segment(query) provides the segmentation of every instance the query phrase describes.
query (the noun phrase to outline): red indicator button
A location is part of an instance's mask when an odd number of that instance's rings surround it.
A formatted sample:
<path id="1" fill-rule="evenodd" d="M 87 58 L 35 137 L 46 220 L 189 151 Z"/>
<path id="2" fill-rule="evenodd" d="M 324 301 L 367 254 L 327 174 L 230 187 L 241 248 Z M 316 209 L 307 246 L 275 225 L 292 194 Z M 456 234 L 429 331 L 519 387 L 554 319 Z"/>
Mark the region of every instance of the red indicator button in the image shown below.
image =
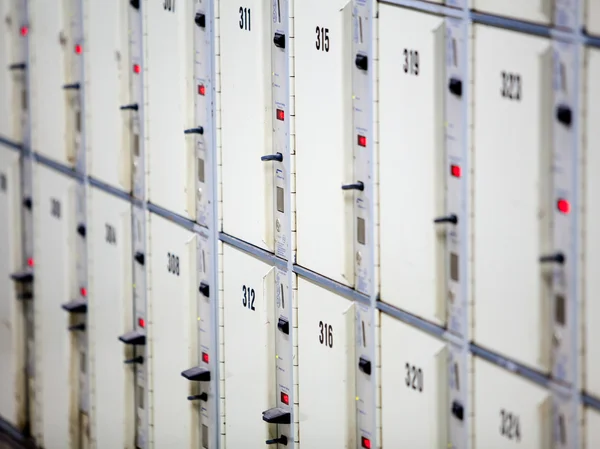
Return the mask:
<path id="1" fill-rule="evenodd" d="M 198 84 L 198 94 L 204 96 L 205 94 L 205 90 L 206 90 L 205 86 L 200 84 L 199 86 Z"/>
<path id="2" fill-rule="evenodd" d="M 452 177 L 460 178 L 461 176 L 461 167 L 458 165 L 451 165 L 450 169 Z"/>
<path id="3" fill-rule="evenodd" d="M 281 402 L 287 405 L 289 405 L 289 395 L 283 392 L 280 393 L 281 401 Z"/>
<path id="4" fill-rule="evenodd" d="M 87 295 L 87 289 L 85 287 L 81 287 L 80 290 L 81 295 L 84 297 L 88 296 Z"/>
<path id="5" fill-rule="evenodd" d="M 27 263 L 29 267 L 33 267 L 34 266 L 34 262 L 33 258 L 28 258 Z"/>
<path id="6" fill-rule="evenodd" d="M 563 199 L 559 199 L 557 202 L 557 208 L 560 212 L 564 214 L 568 214 L 570 211 L 570 204 L 567 200 Z"/>
<path id="7" fill-rule="evenodd" d="M 284 111 L 280 109 L 277 109 L 276 114 L 277 119 L 281 121 L 284 121 L 285 115 Z"/>
<path id="8" fill-rule="evenodd" d="M 79 44 L 78 43 L 75 47 L 75 53 L 77 54 L 81 54 L 82 52 L 82 46 Z"/>
<path id="9" fill-rule="evenodd" d="M 27 36 L 28 34 L 28 28 L 27 26 L 23 26 L 20 28 L 20 32 L 21 36 Z"/>
<path id="10" fill-rule="evenodd" d="M 138 321 L 139 326 L 143 328 L 145 328 L 145 324 L 146 324 L 144 319 L 143 318 L 139 318 Z"/>
<path id="11" fill-rule="evenodd" d="M 357 137 L 357 141 L 358 145 L 362 147 L 366 147 L 367 143 L 367 140 L 365 136 L 359 135 Z"/>
<path id="12" fill-rule="evenodd" d="M 208 364 L 209 362 L 209 355 L 207 353 L 203 352 L 202 353 L 202 360 L 203 362 Z"/>
<path id="13" fill-rule="evenodd" d="M 141 68 L 139 64 L 134 64 L 133 67 L 133 72 L 137 74 L 141 73 Z"/>
<path id="14" fill-rule="evenodd" d="M 366 449 L 371 449 L 371 444 L 370 439 L 368 439 L 365 437 L 361 437 L 361 446 Z"/>

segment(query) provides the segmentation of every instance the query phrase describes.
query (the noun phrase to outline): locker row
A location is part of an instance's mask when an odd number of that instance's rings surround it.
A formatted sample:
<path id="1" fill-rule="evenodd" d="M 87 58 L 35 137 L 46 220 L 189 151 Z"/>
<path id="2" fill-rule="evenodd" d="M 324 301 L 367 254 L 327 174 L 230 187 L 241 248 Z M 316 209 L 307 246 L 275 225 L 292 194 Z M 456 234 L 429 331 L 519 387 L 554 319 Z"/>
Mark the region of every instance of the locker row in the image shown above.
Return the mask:
<path id="1" fill-rule="evenodd" d="M 143 323 L 132 312 L 132 300 L 139 286 L 132 285 L 131 216 L 133 207 L 128 201 L 90 187 L 87 230 L 89 283 L 83 287 L 75 283 L 73 272 L 80 263 L 74 241 L 82 236 L 74 222 L 75 181 L 42 165 L 35 167 L 38 196 L 34 203 L 36 260 L 27 262 L 36 272 L 31 282 L 21 278 L 16 289 L 9 277 L 20 269 L 18 204 L 17 153 L 2 148 L 1 233 L 1 305 L 0 372 L 0 416 L 21 429 L 27 424 L 41 447 L 144 447 L 140 439 L 151 439 L 153 447 L 209 447 L 207 411 L 203 404 L 212 399 L 204 388 L 204 381 L 217 371 L 204 371 L 196 383 L 181 376 L 200 359 L 213 370 L 207 354 L 215 352 L 197 342 L 207 316 L 200 314 L 201 302 L 215 297 L 205 290 L 199 297 L 197 279 L 203 277 L 202 261 L 195 261 L 193 249 L 202 237 L 158 215 L 146 214 L 149 232 L 148 285 L 150 311 Z M 221 244 L 221 291 L 219 368 L 222 448 L 263 447 L 263 441 L 274 441 L 282 448 L 292 429 L 283 415 L 266 422 L 260 416 L 278 403 L 295 406 L 294 438 L 303 448 L 375 447 L 375 435 L 365 434 L 357 423 L 357 377 L 375 376 L 380 393 L 380 447 L 446 447 L 450 420 L 468 424 L 473 430 L 472 448 L 505 448 L 517 442 L 528 448 L 547 449 L 552 441 L 552 399 L 549 390 L 480 358 L 469 358 L 469 372 L 464 374 L 452 360 L 446 342 L 384 314 L 378 317 L 378 342 L 368 341 L 363 318 L 365 307 L 300 277 L 294 280 L 295 297 L 285 298 L 285 272 L 227 244 Z M 583 441 L 589 449 L 600 443 L 600 411 L 583 410 L 585 428 Z M 276 384 L 275 371 L 284 369 L 291 356 L 295 380 L 293 392 Z M 449 400 L 449 388 L 471 389 L 472 412 L 467 416 L 464 404 Z M 123 342 L 135 323 L 148 329 L 148 340 L 131 346 Z M 294 304 L 293 328 L 279 316 L 287 301 Z M 281 353 L 278 338 L 290 339 L 294 335 L 294 354 Z M 133 382 L 132 370 L 145 369 L 148 383 Z M 26 326 L 21 310 L 34 316 L 32 330 Z M 377 363 L 365 362 L 369 354 L 376 354 Z M 73 404 L 88 402 L 83 412 Z M 143 432 L 145 420 L 150 420 L 148 433 Z M 73 300 L 82 294 L 87 302 Z M 33 285 L 35 300 L 28 296 Z"/>

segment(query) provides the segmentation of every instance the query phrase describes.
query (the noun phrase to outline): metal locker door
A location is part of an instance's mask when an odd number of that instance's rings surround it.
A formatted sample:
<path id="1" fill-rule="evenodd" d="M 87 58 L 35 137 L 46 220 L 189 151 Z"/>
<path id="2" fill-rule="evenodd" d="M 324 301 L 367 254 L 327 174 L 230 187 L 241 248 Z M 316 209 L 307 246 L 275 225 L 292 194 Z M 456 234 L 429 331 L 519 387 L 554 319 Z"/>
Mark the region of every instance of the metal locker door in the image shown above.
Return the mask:
<path id="1" fill-rule="evenodd" d="M 597 318 L 600 314 L 600 280 L 598 274 L 598 267 L 600 267 L 600 180 L 597 175 L 600 168 L 600 155 L 597 150 L 600 146 L 600 136 L 597 129 L 600 118 L 600 50 L 594 49 L 586 49 L 587 70 L 585 83 L 586 89 L 584 98 L 586 114 L 584 118 L 585 153 L 584 158 L 586 162 L 584 166 L 584 212 L 583 221 L 585 238 L 584 257 L 584 281 L 585 315 L 584 319 L 585 337 L 584 346 L 586 350 L 584 356 L 585 369 L 584 390 L 590 394 L 600 398 L 600 330 L 597 325 Z"/>
<path id="2" fill-rule="evenodd" d="M 588 449 L 600 448 L 600 411 L 590 408 L 586 408 L 584 412 L 584 417 L 585 427 L 583 435 L 585 439 L 585 443 L 581 446 Z"/>
<path id="3" fill-rule="evenodd" d="M 269 436 L 275 439 L 278 435 L 269 435 L 270 425 L 261 419 L 262 412 L 273 406 L 277 399 L 274 394 L 277 390 L 275 371 L 275 330 L 274 323 L 275 267 L 270 266 L 249 255 L 224 244 L 222 264 L 228 268 L 223 272 L 224 329 L 225 429 L 226 448 L 262 447 Z"/>
<path id="4" fill-rule="evenodd" d="M 89 175 L 112 186 L 131 192 L 131 144 L 130 133 L 132 116 L 127 112 L 120 112 L 119 108 L 126 106 L 131 102 L 129 83 L 132 72 L 129 53 L 129 2 L 96 2 L 92 1 L 87 3 L 89 17 L 94 18 L 87 21 L 87 38 L 86 45 L 92 49 L 87 62 L 86 102 L 89 113 L 87 138 L 90 149 L 89 156 Z"/>
<path id="5" fill-rule="evenodd" d="M 149 228 L 150 236 L 149 287 L 151 347 L 151 363 L 153 404 L 153 439 L 155 448 L 170 447 L 190 448 L 199 446 L 199 442 L 192 439 L 192 427 L 197 428 L 200 419 L 192 402 L 187 400 L 189 392 L 189 383 L 180 377 L 181 368 L 195 365 L 197 354 L 196 251 L 196 235 L 182 227 L 157 215 L 151 214 Z"/>
<path id="6" fill-rule="evenodd" d="M 94 344 L 94 350 L 90 355 L 90 379 L 95 379 L 90 389 L 92 406 L 94 410 L 92 435 L 98 448 L 110 447 L 130 449 L 134 448 L 133 372 L 130 367 L 133 351 L 130 346 L 124 345 L 116 339 L 114 335 L 121 335 L 130 330 L 132 321 L 132 259 L 131 228 L 131 204 L 125 200 L 111 195 L 92 187 L 89 194 L 90 203 L 88 227 L 89 231 L 89 288 L 88 293 L 89 323 L 89 338 Z"/>
<path id="7" fill-rule="evenodd" d="M 147 30 L 145 34 L 147 49 L 147 119 L 149 130 L 148 153 L 149 186 L 148 197 L 151 202 L 183 216 L 195 219 L 194 146 L 194 137 L 183 134 L 210 132 L 199 124 L 193 123 L 194 102 L 193 73 L 193 39 L 194 15 L 187 2 L 150 2 L 144 5 Z"/>
<path id="8" fill-rule="evenodd" d="M 387 315 L 381 314 L 381 368 L 382 446 L 387 447 L 409 447 L 422 448 L 447 447 L 449 442 L 447 424 L 449 414 L 448 399 L 448 352 L 446 343 Z"/>
<path id="9" fill-rule="evenodd" d="M 11 274 L 22 268 L 21 199 L 19 153 L 0 147 L 0 322 L 5 323 L 0 328 L 0 384 L 4 385 L 0 390 L 0 416 L 20 430 L 24 430 L 28 420 L 26 404 L 26 378 L 25 374 L 26 352 L 26 335 L 24 331 L 24 309 L 21 301 L 30 300 L 11 279 Z"/>
<path id="10" fill-rule="evenodd" d="M 273 209 L 273 167 L 271 162 L 260 161 L 262 156 L 276 152 L 272 147 L 271 63 L 271 12 L 269 3 L 261 0 L 247 0 L 242 4 L 229 0 L 220 0 L 220 49 L 221 85 L 228 88 L 221 91 L 222 165 L 222 197 L 223 231 L 263 249 L 274 250 Z"/>
<path id="11" fill-rule="evenodd" d="M 298 399 L 300 419 L 299 428 L 299 436 L 301 444 L 306 447 L 326 447 L 332 449 L 356 448 L 356 405 L 355 366 L 355 343 L 354 339 L 355 311 L 352 302 L 331 292 L 300 278 L 298 282 L 298 357 L 299 395 Z M 332 415 L 332 404 L 335 404 L 336 413 Z"/>
<path id="12" fill-rule="evenodd" d="M 549 24 L 553 21 L 553 17 L 555 6 L 555 0 L 532 0 L 528 1 L 514 0 L 470 0 L 470 7 L 478 11 L 533 22 Z"/>
<path id="13" fill-rule="evenodd" d="M 446 322 L 445 245 L 447 228 L 433 223 L 445 211 L 445 144 L 444 137 L 445 23 L 444 18 L 383 4 L 380 9 L 380 90 L 386 94 L 380 97 L 380 219 L 381 297 L 383 301 L 442 325 Z M 419 99 L 411 102 L 405 98 Z"/>
<path id="14" fill-rule="evenodd" d="M 585 8 L 585 28 L 588 33 L 593 35 L 600 36 L 600 0 L 587 0 Z"/>
<path id="15" fill-rule="evenodd" d="M 71 378 L 70 367 L 71 337 L 68 331 L 69 319 L 61 306 L 77 294 L 73 261 L 75 225 L 75 181 L 51 169 L 38 165 L 33 173 L 36 190 L 34 208 L 35 220 L 34 231 L 36 262 L 34 311 L 36 324 L 35 333 L 35 345 L 36 417 L 41 423 L 36 428 L 41 432 L 35 438 L 42 447 L 49 449 L 63 449 L 70 446 L 71 436 L 69 431 L 71 388 L 78 388 L 77 377 Z"/>
<path id="16" fill-rule="evenodd" d="M 524 378 L 482 359 L 474 358 L 473 362 L 474 370 L 474 417 L 473 432 L 475 436 L 475 444 L 473 449 L 503 449 L 520 447 L 530 449 L 546 449 L 551 447 L 551 437 L 552 433 L 551 420 L 552 401 L 550 392 Z"/>
<path id="17" fill-rule="evenodd" d="M 352 125 L 352 93 L 351 80 L 348 73 L 352 66 L 351 2 L 344 6 L 337 0 L 305 0 L 294 3 L 296 118 L 296 192 L 297 246 L 302 249 L 298 252 L 297 263 L 341 283 L 352 286 L 354 282 L 354 220 L 352 191 L 342 191 L 342 185 L 353 183 Z"/>
<path id="18" fill-rule="evenodd" d="M 551 88 L 551 48 L 549 39 L 477 25 L 474 29 L 474 129 L 473 133 L 474 169 L 473 189 L 474 215 L 472 230 L 474 234 L 473 296 L 475 303 L 473 318 L 475 323 L 474 340 L 479 344 L 541 371 L 548 371 L 550 366 L 550 267 L 545 263 L 550 249 L 550 228 L 551 206 L 550 179 L 552 154 L 551 129 L 552 107 Z M 506 332 L 506 323 L 511 323 L 511 332 Z"/>

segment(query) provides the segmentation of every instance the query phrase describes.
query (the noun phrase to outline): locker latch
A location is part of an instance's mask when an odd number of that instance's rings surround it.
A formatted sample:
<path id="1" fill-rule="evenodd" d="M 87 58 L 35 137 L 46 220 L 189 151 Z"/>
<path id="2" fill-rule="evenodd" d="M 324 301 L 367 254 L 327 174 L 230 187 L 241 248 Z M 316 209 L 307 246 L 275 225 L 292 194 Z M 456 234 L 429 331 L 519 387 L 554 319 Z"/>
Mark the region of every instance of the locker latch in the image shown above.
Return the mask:
<path id="1" fill-rule="evenodd" d="M 371 375 L 371 362 L 365 358 L 364 357 L 360 357 L 359 362 L 359 369 L 363 372 L 368 375 Z"/>
<path id="2" fill-rule="evenodd" d="M 263 412 L 263 420 L 268 423 L 279 424 L 291 424 L 291 413 L 284 409 L 276 407 L 277 408 L 272 408 L 267 410 Z"/>
<path id="3" fill-rule="evenodd" d="M 204 282 L 201 282 L 199 288 L 199 292 L 204 296 L 208 298 L 209 296 L 210 288 L 208 284 Z"/>
<path id="4" fill-rule="evenodd" d="M 355 64 L 357 68 L 361 70 L 366 71 L 368 70 L 368 59 L 367 55 L 357 54 L 355 60 Z"/>
<path id="5" fill-rule="evenodd" d="M 184 134 L 198 134 L 202 135 L 204 134 L 204 130 L 202 126 L 200 126 L 198 127 L 185 130 L 184 129 Z"/>
<path id="6" fill-rule="evenodd" d="M 143 364 L 144 359 L 143 356 L 140 355 L 130 359 L 125 360 L 124 363 L 127 364 Z"/>
<path id="7" fill-rule="evenodd" d="M 342 185 L 342 190 L 353 190 L 364 191 L 364 183 L 360 181 L 355 182 L 357 183 Z"/>
<path id="8" fill-rule="evenodd" d="M 194 367 L 189 369 L 182 372 L 181 375 L 187 379 L 191 381 L 205 382 L 211 380 L 211 377 L 209 369 L 202 367 Z"/>
<path id="9" fill-rule="evenodd" d="M 10 277 L 13 281 L 21 283 L 26 283 L 33 282 L 34 276 L 32 272 L 28 271 L 21 271 L 23 272 L 19 272 L 11 274 Z"/>
<path id="10" fill-rule="evenodd" d="M 566 258 L 563 253 L 558 252 L 554 254 L 542 256 L 539 258 L 540 263 L 551 263 L 564 264 L 566 260 Z"/>
<path id="11" fill-rule="evenodd" d="M 458 419 L 462 421 L 464 420 L 464 409 L 463 405 L 459 402 L 457 401 L 453 401 L 452 406 L 451 413 Z"/>
<path id="12" fill-rule="evenodd" d="M 452 214 L 447 216 L 441 217 L 434 219 L 434 223 L 438 224 L 443 223 L 449 223 L 457 225 L 458 221 L 458 217 L 456 215 Z"/>
<path id="13" fill-rule="evenodd" d="M 26 64 L 24 63 L 17 63 L 9 65 L 9 70 L 23 70 L 26 68 Z"/>
<path id="14" fill-rule="evenodd" d="M 77 228 L 77 233 L 83 238 L 87 237 L 86 236 L 86 228 L 84 224 L 79 224 Z"/>
<path id="15" fill-rule="evenodd" d="M 283 161 L 283 157 L 282 153 L 278 153 L 280 152 L 277 153 L 272 155 L 266 155 L 261 157 L 261 161 L 276 161 L 281 162 Z"/>
<path id="16" fill-rule="evenodd" d="M 283 333 L 287 335 L 289 335 L 289 323 L 288 319 L 284 317 L 280 317 L 278 321 L 278 329 Z"/>
<path id="17" fill-rule="evenodd" d="M 145 263 L 145 258 L 144 254 L 140 252 L 136 252 L 134 256 L 134 258 L 140 265 L 144 265 Z"/>
<path id="18" fill-rule="evenodd" d="M 63 89 L 68 90 L 79 90 L 80 88 L 80 83 L 76 82 L 77 83 L 72 83 L 63 85 Z"/>
<path id="19" fill-rule="evenodd" d="M 68 328 L 69 331 L 83 331 L 87 328 L 86 327 L 85 323 L 81 323 L 79 324 L 73 325 L 69 327 Z"/>
<path id="20" fill-rule="evenodd" d="M 570 126 L 572 122 L 572 113 L 571 109 L 567 106 L 563 105 L 559 105 L 556 110 L 556 117 L 558 121 L 566 126 Z"/>
<path id="21" fill-rule="evenodd" d="M 453 94 L 459 97 L 463 96 L 462 95 L 462 81 L 456 78 L 450 78 L 448 86 L 449 91 Z"/>
<path id="22" fill-rule="evenodd" d="M 120 110 L 131 110 L 138 111 L 138 104 L 136 103 L 132 104 L 129 104 L 121 106 L 120 105 Z"/>
<path id="23" fill-rule="evenodd" d="M 206 402 L 208 398 L 208 396 L 206 392 L 202 393 L 201 394 L 188 396 L 187 398 L 189 401 L 200 400 Z"/>
<path id="24" fill-rule="evenodd" d="M 273 41 L 275 46 L 282 49 L 285 49 L 285 35 L 281 33 L 277 33 L 276 31 Z"/>
<path id="25" fill-rule="evenodd" d="M 280 444 L 287 445 L 288 440 L 286 436 L 282 435 L 279 438 L 267 440 L 266 439 L 265 444 L 269 445 L 274 444 Z"/>
<path id="26" fill-rule="evenodd" d="M 194 22 L 195 20 L 196 25 L 202 28 L 205 28 L 206 24 L 206 18 L 205 14 L 201 13 L 196 13 Z"/>
<path id="27" fill-rule="evenodd" d="M 138 9 L 139 9 L 140 5 L 140 1 L 138 0 L 130 0 L 130 4 L 133 8 Z"/>
<path id="28" fill-rule="evenodd" d="M 85 300 L 77 299 L 79 300 L 74 300 L 64 304 L 61 307 L 66 311 L 70 313 L 81 314 L 86 313 L 87 311 L 87 301 Z"/>
<path id="29" fill-rule="evenodd" d="M 32 206 L 32 199 L 29 197 L 28 197 L 23 200 L 23 206 L 28 209 L 31 210 Z"/>
<path id="30" fill-rule="evenodd" d="M 119 340 L 126 344 L 133 345 L 145 345 L 146 341 L 146 336 L 138 331 L 131 331 L 119 337 L 118 336 Z"/>

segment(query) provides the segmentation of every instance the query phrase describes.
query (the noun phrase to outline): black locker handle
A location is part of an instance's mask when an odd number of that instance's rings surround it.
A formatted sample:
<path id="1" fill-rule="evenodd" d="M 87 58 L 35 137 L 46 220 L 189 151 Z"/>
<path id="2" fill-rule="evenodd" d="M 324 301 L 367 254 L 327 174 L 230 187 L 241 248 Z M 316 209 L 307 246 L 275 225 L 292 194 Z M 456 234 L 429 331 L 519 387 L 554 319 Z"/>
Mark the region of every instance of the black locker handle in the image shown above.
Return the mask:
<path id="1" fill-rule="evenodd" d="M 291 413 L 285 409 L 276 407 L 277 408 L 272 408 L 267 410 L 263 412 L 263 420 L 268 423 L 279 424 L 291 424 Z"/>
<path id="2" fill-rule="evenodd" d="M 265 444 L 269 445 L 274 444 L 278 444 L 287 445 L 288 440 L 286 436 L 282 435 L 279 438 L 267 440 L 266 439 Z"/>
<path id="3" fill-rule="evenodd" d="M 541 264 L 542 263 L 549 263 L 564 264 L 566 260 L 566 258 L 564 254 L 559 252 L 554 254 L 541 256 L 539 260 Z"/>
<path id="4" fill-rule="evenodd" d="M 80 88 L 80 83 L 76 82 L 77 83 L 72 83 L 63 85 L 63 89 L 68 90 L 79 90 Z"/>
<path id="5" fill-rule="evenodd" d="M 458 217 L 454 214 L 452 214 L 447 216 L 434 219 L 434 223 L 438 224 L 443 223 L 449 223 L 457 225 L 458 221 Z"/>
<path id="6" fill-rule="evenodd" d="M 282 153 L 279 153 L 278 151 L 278 153 L 270 155 L 266 155 L 261 157 L 261 161 L 276 161 L 281 162 L 283 161 L 283 157 Z"/>
<path id="7" fill-rule="evenodd" d="M 356 183 L 350 184 L 342 185 L 342 190 L 353 190 L 364 191 L 364 183 L 361 181 L 357 181 Z"/>
<path id="8" fill-rule="evenodd" d="M 204 130 L 202 126 L 200 126 L 198 127 L 185 130 L 184 129 L 184 134 L 198 134 L 202 135 L 204 134 Z"/>

